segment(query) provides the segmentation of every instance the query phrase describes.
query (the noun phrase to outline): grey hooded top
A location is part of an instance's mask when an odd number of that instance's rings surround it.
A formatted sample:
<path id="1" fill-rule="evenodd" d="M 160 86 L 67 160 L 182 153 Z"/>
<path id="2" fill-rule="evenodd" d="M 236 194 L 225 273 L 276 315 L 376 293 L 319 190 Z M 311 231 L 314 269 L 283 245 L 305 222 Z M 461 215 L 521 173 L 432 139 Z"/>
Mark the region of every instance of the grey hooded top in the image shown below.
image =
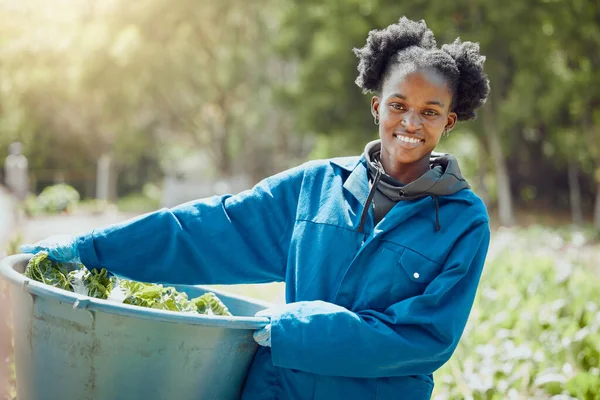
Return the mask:
<path id="1" fill-rule="evenodd" d="M 428 196 L 432 197 L 436 203 L 436 218 L 437 216 L 437 200 L 436 196 L 451 195 L 463 189 L 469 188 L 469 184 L 462 175 L 456 158 L 450 154 L 438 153 L 432 153 L 430 159 L 430 170 L 414 181 L 406 185 L 386 174 L 380 161 L 381 141 L 376 139 L 366 145 L 364 153 L 367 163 L 369 178 L 372 188 L 376 185 L 376 189 L 370 197 L 374 208 L 375 225 L 389 212 L 398 201 L 415 199 Z M 370 204 L 366 204 L 364 209 L 368 209 Z"/>

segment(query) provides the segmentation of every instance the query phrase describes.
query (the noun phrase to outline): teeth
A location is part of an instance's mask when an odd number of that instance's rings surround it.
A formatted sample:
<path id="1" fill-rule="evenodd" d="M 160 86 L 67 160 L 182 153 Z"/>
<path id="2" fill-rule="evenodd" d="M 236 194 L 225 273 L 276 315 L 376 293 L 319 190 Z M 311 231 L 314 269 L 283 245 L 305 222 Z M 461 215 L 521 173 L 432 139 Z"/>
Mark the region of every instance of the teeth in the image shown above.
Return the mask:
<path id="1" fill-rule="evenodd" d="M 396 135 L 396 138 L 400 140 L 401 141 L 409 143 L 419 143 L 421 140 L 404 136 L 400 135 Z"/>

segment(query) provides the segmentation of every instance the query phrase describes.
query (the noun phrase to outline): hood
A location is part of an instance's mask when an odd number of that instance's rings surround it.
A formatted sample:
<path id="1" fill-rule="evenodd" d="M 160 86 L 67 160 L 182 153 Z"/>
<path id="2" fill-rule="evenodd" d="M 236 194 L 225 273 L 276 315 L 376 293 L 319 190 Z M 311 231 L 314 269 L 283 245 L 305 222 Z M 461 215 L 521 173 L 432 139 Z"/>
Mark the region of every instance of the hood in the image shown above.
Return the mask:
<path id="1" fill-rule="evenodd" d="M 414 181 L 405 185 L 388 175 L 384 170 L 379 160 L 381 149 L 381 140 L 375 140 L 366 145 L 364 154 L 369 174 L 369 178 L 373 183 L 362 212 L 358 229 L 362 233 L 369 208 L 377 190 L 393 201 L 412 200 L 424 197 L 432 197 L 435 207 L 436 232 L 441 229 L 439 218 L 439 205 L 437 196 L 451 195 L 461 190 L 469 188 L 468 184 L 461 173 L 456 158 L 448 154 L 438 153 L 432 153 L 430 160 L 430 170 Z"/>
<path id="2" fill-rule="evenodd" d="M 377 187 L 381 192 L 394 201 L 408 200 L 431 195 L 436 196 L 451 195 L 459 191 L 470 187 L 460 170 L 457 159 L 453 155 L 442 153 L 432 153 L 430 160 L 430 170 L 414 181 L 406 185 L 403 184 L 387 174 L 384 170 L 379 160 L 379 155 L 381 151 L 381 140 L 375 140 L 367 144 L 365 148 L 364 155 L 367 161 L 367 166 L 371 177 L 375 176 L 378 170 L 381 175 Z"/>

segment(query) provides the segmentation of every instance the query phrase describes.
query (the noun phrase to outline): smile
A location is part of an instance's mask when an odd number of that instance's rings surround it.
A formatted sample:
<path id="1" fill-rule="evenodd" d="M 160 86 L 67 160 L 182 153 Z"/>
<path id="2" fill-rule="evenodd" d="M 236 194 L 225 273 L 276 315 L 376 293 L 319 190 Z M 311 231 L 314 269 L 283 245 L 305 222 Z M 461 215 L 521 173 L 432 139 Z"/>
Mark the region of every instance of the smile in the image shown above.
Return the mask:
<path id="1" fill-rule="evenodd" d="M 423 141 L 422 139 L 410 137 L 402 135 L 395 134 L 394 137 L 400 141 L 405 143 L 416 144 L 417 144 Z"/>

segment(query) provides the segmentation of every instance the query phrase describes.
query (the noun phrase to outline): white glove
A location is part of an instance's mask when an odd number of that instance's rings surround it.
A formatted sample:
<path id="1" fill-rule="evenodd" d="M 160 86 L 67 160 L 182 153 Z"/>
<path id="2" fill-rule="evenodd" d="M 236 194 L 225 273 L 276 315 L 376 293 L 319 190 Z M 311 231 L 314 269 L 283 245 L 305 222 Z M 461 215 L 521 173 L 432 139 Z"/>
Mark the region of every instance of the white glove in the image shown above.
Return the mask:
<path id="1" fill-rule="evenodd" d="M 271 347 L 271 323 L 269 322 L 265 327 L 261 329 L 254 332 L 253 335 L 254 340 L 260 345 L 266 347 Z M 255 314 L 255 316 L 260 317 L 267 317 L 270 319 L 272 315 L 272 309 L 265 309 Z"/>

